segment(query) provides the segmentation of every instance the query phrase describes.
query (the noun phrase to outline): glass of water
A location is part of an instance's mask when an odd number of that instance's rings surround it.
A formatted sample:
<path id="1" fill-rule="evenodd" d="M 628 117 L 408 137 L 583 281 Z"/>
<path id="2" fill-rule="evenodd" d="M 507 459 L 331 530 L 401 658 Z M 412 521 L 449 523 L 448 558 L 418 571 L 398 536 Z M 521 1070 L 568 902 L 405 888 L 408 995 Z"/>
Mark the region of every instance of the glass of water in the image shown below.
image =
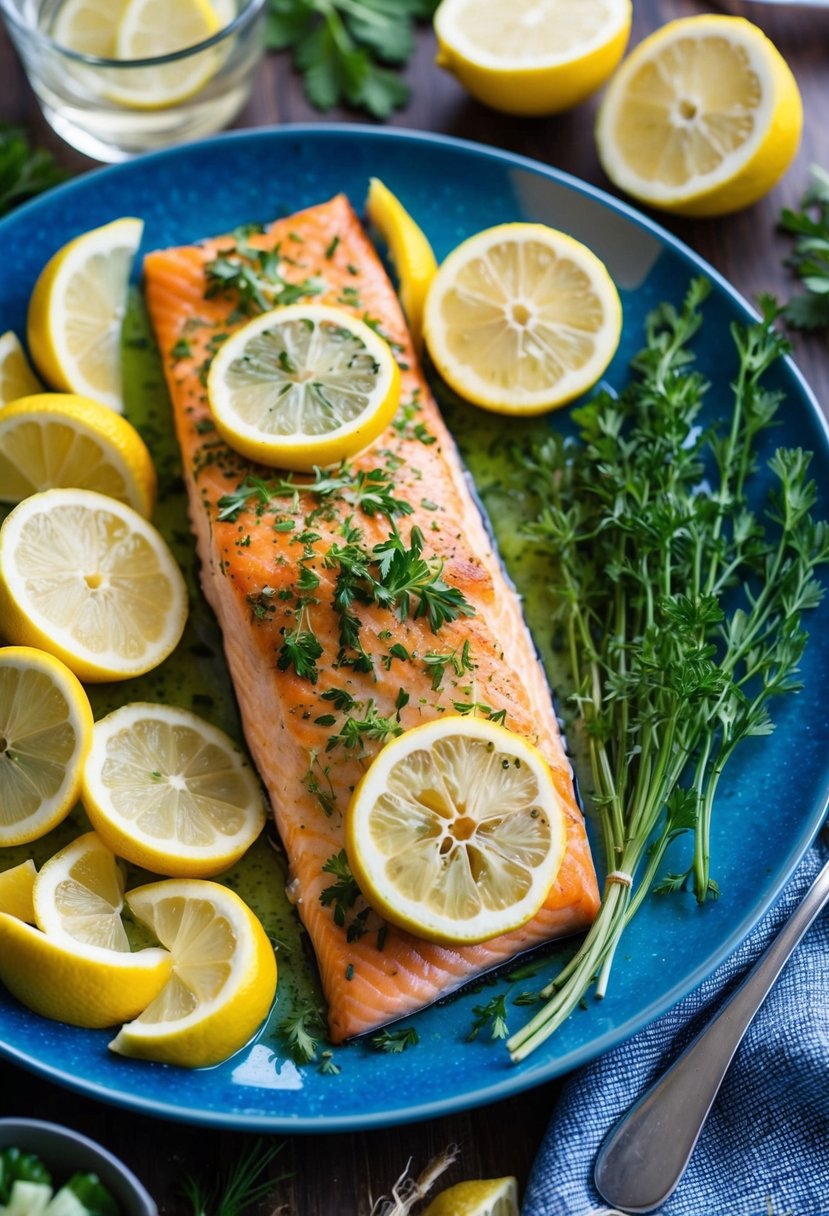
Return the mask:
<path id="1" fill-rule="evenodd" d="M 247 102 L 264 45 L 265 0 L 115 0 L 0 0 L 0 9 L 48 124 L 68 143 L 94 159 L 111 162 L 124 160 L 141 153 L 213 133 L 231 122 Z M 182 45 L 188 29 L 197 29 L 199 40 Z"/>

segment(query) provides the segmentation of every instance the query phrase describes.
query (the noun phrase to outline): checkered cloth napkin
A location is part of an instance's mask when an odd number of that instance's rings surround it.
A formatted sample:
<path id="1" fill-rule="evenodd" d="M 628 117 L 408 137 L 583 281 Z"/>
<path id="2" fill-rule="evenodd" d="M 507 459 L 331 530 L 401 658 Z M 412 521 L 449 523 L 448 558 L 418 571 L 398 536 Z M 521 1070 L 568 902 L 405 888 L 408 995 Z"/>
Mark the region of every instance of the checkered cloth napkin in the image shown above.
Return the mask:
<path id="1" fill-rule="evenodd" d="M 739 1048 L 680 1185 L 659 1211 L 667 1216 L 829 1216 L 829 914 L 823 914 L 796 949 Z M 666 1015 L 568 1080 L 535 1163 L 522 1208 L 522 1216 L 607 1216 L 611 1212 L 592 1185 L 593 1164 L 602 1140 L 615 1121 L 678 1055 L 742 978 L 802 898 L 827 856 L 827 848 L 817 844 L 806 856 L 778 902 L 735 953 L 700 986 Z"/>

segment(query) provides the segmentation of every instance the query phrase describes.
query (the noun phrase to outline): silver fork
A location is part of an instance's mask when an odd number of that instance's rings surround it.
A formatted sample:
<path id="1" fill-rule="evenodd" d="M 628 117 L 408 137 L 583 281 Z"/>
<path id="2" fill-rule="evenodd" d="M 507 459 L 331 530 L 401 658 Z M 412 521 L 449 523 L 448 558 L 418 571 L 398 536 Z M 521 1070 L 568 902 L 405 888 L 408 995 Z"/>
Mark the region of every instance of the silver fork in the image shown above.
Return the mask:
<path id="1" fill-rule="evenodd" d="M 661 1206 L 678 1185 L 730 1064 L 747 1029 L 796 946 L 829 901 L 829 865 L 827 861 L 797 908 L 730 998 L 663 1075 L 622 1117 L 605 1139 L 595 1163 L 594 1180 L 599 1193 L 610 1205 L 627 1213 L 647 1213 Z M 823 827 L 823 839 L 828 839 L 829 826 Z"/>

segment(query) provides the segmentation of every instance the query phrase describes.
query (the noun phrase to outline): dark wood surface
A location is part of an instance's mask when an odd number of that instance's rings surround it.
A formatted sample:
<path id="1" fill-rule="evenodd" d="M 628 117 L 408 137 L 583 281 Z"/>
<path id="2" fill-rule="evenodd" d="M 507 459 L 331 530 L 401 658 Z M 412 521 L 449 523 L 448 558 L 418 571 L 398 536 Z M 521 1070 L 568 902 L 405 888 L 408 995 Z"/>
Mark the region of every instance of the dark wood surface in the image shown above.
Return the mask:
<path id="1" fill-rule="evenodd" d="M 372 1198 L 388 1191 L 411 1157 L 415 1171 L 449 1143 L 458 1143 L 462 1153 L 446 1180 L 514 1173 L 524 1184 L 559 1089 L 554 1082 L 503 1103 L 424 1123 L 361 1134 L 287 1138 L 272 1174 L 288 1173 L 258 1210 L 263 1216 L 280 1210 L 300 1216 L 368 1216 Z M 705 221 L 657 218 L 705 257 L 749 298 L 767 290 L 785 298 L 792 285 L 781 263 L 789 243 L 774 230 L 779 207 L 795 203 L 805 188 L 810 164 L 829 166 L 829 11 L 751 3 L 702 4 L 687 0 L 635 0 L 633 43 L 666 20 L 703 11 L 719 11 L 750 17 L 766 31 L 792 65 L 803 95 L 807 123 L 800 155 L 782 183 L 761 203 L 735 216 Z M 209 1180 L 248 1143 L 244 1135 L 170 1124 L 96 1103 L 0 1062 L 0 1115 L 38 1116 L 67 1124 L 99 1140 L 127 1161 L 152 1192 L 163 1216 L 183 1216 L 188 1210 L 176 1192 L 182 1174 L 190 1172 Z M 410 106 L 394 115 L 395 125 L 452 134 L 528 155 L 611 189 L 598 164 L 592 136 L 595 100 L 562 117 L 522 121 L 491 112 L 467 97 L 453 79 L 433 67 L 434 39 L 424 28 L 407 74 L 413 90 Z M 237 125 L 254 126 L 311 121 L 342 122 L 365 121 L 360 115 L 340 111 L 321 116 L 308 103 L 285 55 L 270 55 L 260 70 L 252 99 Z M 45 126 L 4 32 L 0 31 L 0 121 L 29 124 L 38 142 L 49 146 L 67 168 L 81 173 L 93 164 L 65 147 Z M 826 334 L 795 338 L 796 359 L 825 408 L 829 403 L 829 345 Z"/>

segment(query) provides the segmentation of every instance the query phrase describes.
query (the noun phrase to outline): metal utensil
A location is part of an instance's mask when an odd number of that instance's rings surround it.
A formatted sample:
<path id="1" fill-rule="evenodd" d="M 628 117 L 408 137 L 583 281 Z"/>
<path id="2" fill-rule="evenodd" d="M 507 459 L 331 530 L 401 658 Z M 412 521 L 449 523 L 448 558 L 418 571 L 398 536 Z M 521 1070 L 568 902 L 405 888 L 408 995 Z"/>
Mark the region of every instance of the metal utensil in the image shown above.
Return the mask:
<path id="1" fill-rule="evenodd" d="M 798 907 L 728 1000 L 665 1073 L 624 1115 L 604 1140 L 596 1161 L 594 1178 L 597 1189 L 608 1203 L 626 1213 L 646 1213 L 660 1207 L 679 1183 L 730 1064 L 745 1033 L 797 944 L 829 901 L 829 865 L 827 861 Z"/>

